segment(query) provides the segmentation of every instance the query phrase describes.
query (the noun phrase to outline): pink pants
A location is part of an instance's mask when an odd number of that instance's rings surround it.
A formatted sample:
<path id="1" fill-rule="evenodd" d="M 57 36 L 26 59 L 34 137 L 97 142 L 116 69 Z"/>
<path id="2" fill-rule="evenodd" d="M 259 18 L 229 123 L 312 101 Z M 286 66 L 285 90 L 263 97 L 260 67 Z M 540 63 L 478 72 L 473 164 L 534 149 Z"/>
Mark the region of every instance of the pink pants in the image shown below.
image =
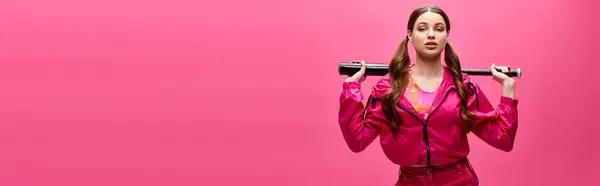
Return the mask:
<path id="1" fill-rule="evenodd" d="M 435 167 L 401 167 L 398 182 L 397 180 L 396 186 L 466 186 L 478 186 L 479 182 L 478 178 L 468 160 L 469 159 L 464 159 L 452 164 Z"/>

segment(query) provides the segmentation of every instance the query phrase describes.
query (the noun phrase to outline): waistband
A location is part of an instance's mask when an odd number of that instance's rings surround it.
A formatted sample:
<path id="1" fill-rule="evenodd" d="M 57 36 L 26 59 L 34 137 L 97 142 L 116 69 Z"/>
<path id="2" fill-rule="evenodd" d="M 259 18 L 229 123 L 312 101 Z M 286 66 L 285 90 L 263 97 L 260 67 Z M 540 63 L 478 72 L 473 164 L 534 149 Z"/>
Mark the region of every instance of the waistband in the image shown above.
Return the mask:
<path id="1" fill-rule="evenodd" d="M 437 166 L 419 167 L 401 166 L 399 172 L 399 176 L 402 174 L 417 175 L 432 174 L 436 174 L 449 172 L 458 171 L 465 168 L 471 168 L 470 161 L 466 158 L 464 158 L 460 160 L 453 163 Z"/>

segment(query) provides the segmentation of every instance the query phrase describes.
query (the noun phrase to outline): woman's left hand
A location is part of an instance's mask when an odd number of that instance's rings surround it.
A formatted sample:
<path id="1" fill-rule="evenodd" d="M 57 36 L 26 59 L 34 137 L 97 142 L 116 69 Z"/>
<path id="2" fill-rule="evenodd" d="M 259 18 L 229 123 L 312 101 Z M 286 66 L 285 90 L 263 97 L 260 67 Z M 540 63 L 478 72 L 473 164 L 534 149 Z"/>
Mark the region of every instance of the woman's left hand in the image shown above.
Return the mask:
<path id="1" fill-rule="evenodd" d="M 506 97 L 514 98 L 515 96 L 515 80 L 502 72 L 506 72 L 510 70 L 510 65 L 508 66 L 497 66 L 493 63 L 490 68 L 494 80 L 502 84 L 502 95 Z"/>
<path id="2" fill-rule="evenodd" d="M 493 62 L 490 68 L 490 69 L 492 73 L 493 77 L 494 80 L 504 85 L 510 84 L 514 84 L 514 81 L 516 81 L 507 75 L 503 73 L 505 72 L 508 72 L 510 69 L 510 65 L 506 66 L 496 66 Z"/>

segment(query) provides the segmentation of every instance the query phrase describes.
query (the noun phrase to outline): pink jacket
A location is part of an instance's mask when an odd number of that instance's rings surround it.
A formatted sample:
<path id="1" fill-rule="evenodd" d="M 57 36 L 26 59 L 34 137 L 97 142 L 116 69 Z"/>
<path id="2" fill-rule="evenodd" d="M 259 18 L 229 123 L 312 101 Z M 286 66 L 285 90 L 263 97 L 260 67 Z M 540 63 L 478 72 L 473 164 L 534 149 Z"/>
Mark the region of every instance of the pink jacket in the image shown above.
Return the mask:
<path id="1" fill-rule="evenodd" d="M 361 90 L 361 84 L 357 82 L 344 82 L 340 99 L 339 122 L 343 136 L 350 150 L 357 153 L 362 151 L 379 136 L 381 146 L 385 154 L 393 163 L 404 166 L 409 165 L 423 165 L 436 166 L 454 162 L 467 156 L 469 152 L 469 147 L 466 134 L 462 133 L 463 125 L 459 114 L 460 100 L 449 71 L 445 69 L 444 77 L 437 96 L 434 101 L 430 115 L 426 122 L 416 116 L 416 112 L 406 98 L 402 97 L 398 105 L 398 111 L 403 122 L 400 126 L 400 130 L 396 140 L 392 134 L 382 109 L 380 99 L 391 87 L 389 78 L 384 77 L 373 87 L 366 106 L 362 103 L 363 97 Z M 464 82 L 469 94 L 468 109 L 476 114 L 477 119 L 473 126 L 472 132 L 488 144 L 496 148 L 507 152 L 512 150 L 518 124 L 518 114 L 517 110 L 518 100 L 502 96 L 497 109 L 494 108 L 479 87 L 467 75 L 463 74 Z"/>

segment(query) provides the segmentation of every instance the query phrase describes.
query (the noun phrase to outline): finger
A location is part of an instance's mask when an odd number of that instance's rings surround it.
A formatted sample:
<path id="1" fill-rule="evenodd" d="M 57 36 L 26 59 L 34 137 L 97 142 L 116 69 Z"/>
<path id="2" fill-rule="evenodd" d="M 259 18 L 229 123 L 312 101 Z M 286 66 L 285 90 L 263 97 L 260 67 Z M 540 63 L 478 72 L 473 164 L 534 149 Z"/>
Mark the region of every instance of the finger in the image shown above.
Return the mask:
<path id="1" fill-rule="evenodd" d="M 505 66 L 497 66 L 497 69 L 502 72 L 505 72 L 509 69 Z"/>
<path id="2" fill-rule="evenodd" d="M 502 66 L 495 66 L 495 69 L 499 72 L 503 72 L 504 67 Z"/>
<path id="3" fill-rule="evenodd" d="M 363 59 L 362 61 L 361 59 L 361 69 L 360 70 L 364 73 L 366 70 L 366 64 Z"/>
<path id="4" fill-rule="evenodd" d="M 496 73 L 497 71 L 495 63 L 491 63 L 493 64 L 490 66 L 490 69 L 492 73 Z"/>
<path id="5" fill-rule="evenodd" d="M 505 72 L 506 67 L 504 66 L 494 66 L 494 69 L 498 72 Z"/>

